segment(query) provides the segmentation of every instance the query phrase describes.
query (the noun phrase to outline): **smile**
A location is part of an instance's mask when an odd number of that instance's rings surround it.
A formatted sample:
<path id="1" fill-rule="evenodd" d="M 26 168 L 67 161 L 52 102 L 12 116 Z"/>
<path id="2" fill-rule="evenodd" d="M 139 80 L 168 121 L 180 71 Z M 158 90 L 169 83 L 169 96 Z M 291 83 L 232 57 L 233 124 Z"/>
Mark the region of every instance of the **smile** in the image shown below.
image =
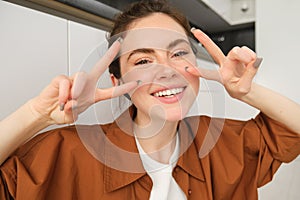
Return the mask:
<path id="1" fill-rule="evenodd" d="M 169 98 L 168 97 L 170 98 L 177 94 L 181 93 L 186 88 L 182 87 L 181 88 L 177 88 L 169 89 L 153 93 L 153 96 L 158 97 L 165 97 Z"/>

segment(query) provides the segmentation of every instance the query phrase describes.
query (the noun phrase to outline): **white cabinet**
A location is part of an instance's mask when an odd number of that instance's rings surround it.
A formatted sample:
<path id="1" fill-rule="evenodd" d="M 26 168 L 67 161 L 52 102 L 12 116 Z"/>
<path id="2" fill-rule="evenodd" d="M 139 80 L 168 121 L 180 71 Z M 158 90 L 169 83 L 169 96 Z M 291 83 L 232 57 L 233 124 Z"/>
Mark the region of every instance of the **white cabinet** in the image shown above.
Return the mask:
<path id="1" fill-rule="evenodd" d="M 35 96 L 58 74 L 68 74 L 67 43 L 67 22 L 66 20 L 6 2 L 0 0 L 0 84 L 1 103 L 0 106 L 0 120 L 18 108 L 28 100 Z"/>
<path id="2" fill-rule="evenodd" d="M 106 51 L 107 49 L 107 45 L 106 36 L 107 32 L 74 22 L 69 22 L 69 30 L 70 52 L 70 75 L 71 75 L 79 71 L 91 72 L 90 71 Z M 113 121 L 114 117 L 112 113 L 112 107 L 111 100 L 105 100 L 107 101 L 102 101 L 94 105 L 87 109 L 84 113 L 80 114 L 79 119 L 75 122 L 78 124 L 92 124 L 101 123 L 99 124 L 107 123 Z M 105 88 L 112 86 L 108 71 L 106 71 L 99 80 L 98 83 L 98 87 Z"/>

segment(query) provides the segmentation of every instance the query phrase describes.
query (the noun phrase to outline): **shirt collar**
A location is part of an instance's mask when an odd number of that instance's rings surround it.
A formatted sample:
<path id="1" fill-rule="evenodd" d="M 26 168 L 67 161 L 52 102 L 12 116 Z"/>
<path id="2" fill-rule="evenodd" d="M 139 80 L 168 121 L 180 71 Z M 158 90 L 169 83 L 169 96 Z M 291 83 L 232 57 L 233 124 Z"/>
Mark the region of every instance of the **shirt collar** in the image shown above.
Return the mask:
<path id="1" fill-rule="evenodd" d="M 180 151 L 179 136 L 179 135 L 177 132 L 175 138 L 175 146 L 174 150 L 171 155 L 167 164 L 163 163 L 161 163 L 153 159 L 145 152 L 144 151 L 137 138 L 135 137 L 136 144 L 144 167 L 147 172 L 149 173 L 157 171 L 157 170 L 168 169 L 172 170 L 173 168 L 176 164 L 178 160 Z M 168 167 L 171 166 L 171 168 Z"/>
<path id="2" fill-rule="evenodd" d="M 107 193 L 123 187 L 132 183 L 146 175 L 146 173 L 139 155 L 135 139 L 132 133 L 131 125 L 128 126 L 128 117 L 127 119 L 127 123 L 120 126 L 124 121 L 121 119 L 115 121 L 106 132 L 105 152 L 104 175 L 104 186 Z M 179 128 L 180 144 L 180 156 L 178 160 L 177 166 L 181 167 L 185 171 L 192 176 L 202 181 L 205 181 L 204 175 L 196 146 L 193 142 L 194 136 L 198 133 L 191 129 L 195 124 L 194 120 L 183 120 L 180 124 Z M 124 114 L 123 114 L 120 118 L 124 117 Z M 196 127 L 198 129 L 198 123 Z"/>
<path id="3" fill-rule="evenodd" d="M 180 156 L 177 163 L 177 166 L 181 167 L 182 169 L 195 178 L 202 181 L 205 181 L 205 178 L 203 169 L 201 161 L 199 157 L 199 149 L 198 145 L 200 139 L 200 143 L 202 143 L 205 135 L 198 135 L 201 134 L 199 130 L 199 117 L 190 117 L 183 120 L 182 120 L 179 126 L 180 146 Z M 195 137 L 197 137 L 197 145 L 195 142 Z"/>

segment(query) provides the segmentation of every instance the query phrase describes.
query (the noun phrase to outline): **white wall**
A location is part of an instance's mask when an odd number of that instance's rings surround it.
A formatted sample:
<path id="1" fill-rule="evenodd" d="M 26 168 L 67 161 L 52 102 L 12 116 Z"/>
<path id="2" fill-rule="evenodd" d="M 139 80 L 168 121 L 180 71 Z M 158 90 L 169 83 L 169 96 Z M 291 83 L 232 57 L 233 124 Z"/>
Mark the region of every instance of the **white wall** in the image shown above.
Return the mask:
<path id="1" fill-rule="evenodd" d="M 300 27 L 299 23 L 300 17 L 300 0 L 290 0 L 286 1 L 280 0 L 256 0 L 256 47 L 258 55 L 262 56 L 264 60 L 259 71 L 256 81 L 283 94 L 300 103 L 300 77 L 300 66 L 299 62 L 300 54 Z M 298 156 L 298 160 L 286 165 L 281 166 L 273 181 L 260 190 L 260 199 L 265 200 L 273 199 L 274 200 L 296 200 L 300 199 L 300 160 Z M 294 116 L 300 120 L 300 116 Z"/>
<path id="2" fill-rule="evenodd" d="M 256 79 L 261 83 L 291 98 L 300 104 L 300 94 L 299 89 L 300 81 L 299 77 L 300 71 L 299 56 L 300 58 L 300 11 L 299 13 L 300 5 L 300 1 L 296 0 L 290 0 L 286 1 L 278 0 L 265 0 L 256 2 L 257 6 L 256 13 L 257 18 L 256 23 L 256 45 L 257 53 L 264 58 L 262 66 Z"/>

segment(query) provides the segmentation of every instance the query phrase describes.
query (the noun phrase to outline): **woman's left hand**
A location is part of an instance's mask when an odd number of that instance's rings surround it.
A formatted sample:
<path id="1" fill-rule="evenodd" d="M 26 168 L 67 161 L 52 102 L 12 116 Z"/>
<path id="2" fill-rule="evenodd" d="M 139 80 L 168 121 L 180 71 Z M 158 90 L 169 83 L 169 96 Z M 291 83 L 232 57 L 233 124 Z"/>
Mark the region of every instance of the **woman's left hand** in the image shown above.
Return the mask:
<path id="1" fill-rule="evenodd" d="M 217 70 L 209 70 L 198 68 L 187 69 L 189 70 L 187 71 L 193 74 L 204 78 L 210 80 L 214 80 L 222 83 L 229 94 L 232 98 L 240 99 L 250 92 L 252 84 L 253 79 L 257 72 L 259 66 L 262 60 L 261 58 L 257 58 L 256 53 L 247 47 L 235 47 L 225 56 L 219 47 L 204 33 L 198 29 L 192 29 L 192 32 L 194 35 L 205 48 L 219 66 L 220 68 Z"/>

